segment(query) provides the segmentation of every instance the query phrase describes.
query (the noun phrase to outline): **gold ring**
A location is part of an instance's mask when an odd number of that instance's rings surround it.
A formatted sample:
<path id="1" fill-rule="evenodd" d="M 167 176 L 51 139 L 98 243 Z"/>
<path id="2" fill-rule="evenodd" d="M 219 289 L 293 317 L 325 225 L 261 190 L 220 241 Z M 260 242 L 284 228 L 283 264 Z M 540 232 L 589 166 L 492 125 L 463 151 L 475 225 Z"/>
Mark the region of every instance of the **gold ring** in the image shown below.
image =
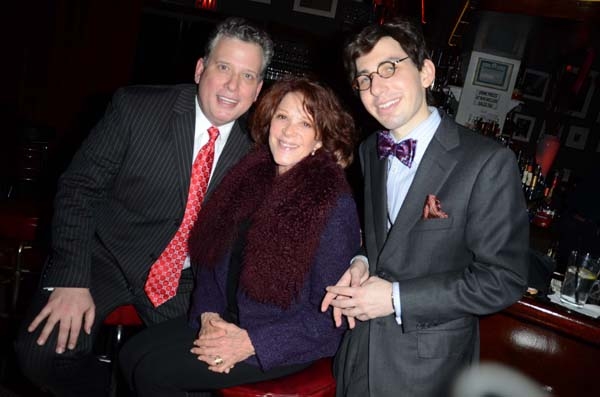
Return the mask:
<path id="1" fill-rule="evenodd" d="M 215 361 L 214 359 L 214 364 L 217 365 L 221 365 L 223 363 L 223 359 L 219 356 L 216 356 Z"/>

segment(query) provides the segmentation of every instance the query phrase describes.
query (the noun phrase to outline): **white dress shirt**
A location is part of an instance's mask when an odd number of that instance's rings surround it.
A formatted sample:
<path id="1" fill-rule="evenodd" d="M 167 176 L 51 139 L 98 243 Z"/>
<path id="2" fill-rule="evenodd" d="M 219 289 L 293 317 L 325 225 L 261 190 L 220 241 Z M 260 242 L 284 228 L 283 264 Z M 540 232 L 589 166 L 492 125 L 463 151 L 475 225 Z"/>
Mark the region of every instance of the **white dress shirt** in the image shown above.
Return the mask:
<path id="1" fill-rule="evenodd" d="M 430 113 L 429 117 L 421 123 L 406 136 L 401 140 L 414 139 L 417 141 L 414 159 L 410 168 L 401 163 L 397 157 L 393 156 L 388 156 L 388 172 L 386 185 L 387 195 L 388 221 L 388 231 L 395 221 L 399 211 L 405 199 L 424 154 L 441 121 L 441 118 L 437 109 L 433 107 L 429 107 Z M 402 141 L 396 139 L 393 134 L 389 134 L 396 143 Z"/>
<path id="2" fill-rule="evenodd" d="M 396 144 L 407 139 L 414 139 L 417 141 L 414 159 L 410 168 L 405 165 L 395 156 L 389 156 L 387 160 L 388 172 L 386 185 L 388 217 L 387 218 L 387 229 L 388 231 L 394 223 L 401 208 L 426 150 L 441 122 L 441 118 L 438 111 L 435 107 L 429 107 L 430 114 L 428 118 L 415 127 L 410 133 L 401 140 L 397 140 L 392 133 L 390 135 Z M 398 325 L 402 324 L 401 315 L 401 308 L 400 289 L 399 282 L 392 282 L 392 305 L 394 309 L 394 316 Z M 357 259 L 361 259 L 368 265 L 368 259 L 361 255 L 353 258 L 351 262 Z"/>
<path id="3" fill-rule="evenodd" d="M 208 128 L 213 126 L 203 113 L 199 105 L 197 96 L 195 102 L 196 111 L 193 156 L 194 160 L 200 150 L 209 140 Z M 211 179 L 214 172 L 215 167 L 228 139 L 235 121 L 217 127 L 219 128 L 219 134 L 215 142 L 215 147 L 214 158 L 211 173 Z M 189 268 L 191 266 L 189 257 L 187 255 L 183 265 L 183 269 Z"/>

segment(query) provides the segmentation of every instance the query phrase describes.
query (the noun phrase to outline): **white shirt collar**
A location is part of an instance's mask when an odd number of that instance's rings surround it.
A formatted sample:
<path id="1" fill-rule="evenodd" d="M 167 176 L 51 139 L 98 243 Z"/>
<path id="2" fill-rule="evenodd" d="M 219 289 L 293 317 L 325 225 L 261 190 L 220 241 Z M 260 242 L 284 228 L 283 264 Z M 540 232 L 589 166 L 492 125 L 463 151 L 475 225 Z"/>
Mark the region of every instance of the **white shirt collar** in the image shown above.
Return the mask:
<path id="1" fill-rule="evenodd" d="M 195 143 L 203 140 L 202 137 L 206 135 L 206 140 L 202 144 L 208 141 L 208 136 L 207 129 L 214 125 L 206 118 L 200 107 L 197 96 L 195 96 L 196 119 L 195 124 L 195 135 L 194 139 Z M 236 121 L 231 122 L 220 126 L 216 126 L 219 130 L 219 136 L 216 142 L 226 142 L 235 122 Z"/>
<path id="2" fill-rule="evenodd" d="M 406 139 L 413 139 L 417 140 L 415 155 L 412 166 L 413 169 L 417 169 L 424 154 L 438 127 L 441 122 L 441 117 L 436 107 L 428 107 L 430 114 L 427 119 L 418 124 L 416 127 L 400 140 L 396 140 L 393 134 L 389 133 L 396 143 Z"/>

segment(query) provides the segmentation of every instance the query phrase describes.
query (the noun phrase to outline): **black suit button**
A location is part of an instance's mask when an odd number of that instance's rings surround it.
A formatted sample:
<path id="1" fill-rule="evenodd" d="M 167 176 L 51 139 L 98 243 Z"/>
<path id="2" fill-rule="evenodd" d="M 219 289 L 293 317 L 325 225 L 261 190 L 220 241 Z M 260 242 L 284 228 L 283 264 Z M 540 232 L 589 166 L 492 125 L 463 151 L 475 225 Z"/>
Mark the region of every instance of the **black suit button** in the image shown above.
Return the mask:
<path id="1" fill-rule="evenodd" d="M 377 274 L 377 276 L 383 279 L 386 279 L 387 278 L 387 274 L 386 272 L 382 270 L 378 270 L 376 274 Z"/>

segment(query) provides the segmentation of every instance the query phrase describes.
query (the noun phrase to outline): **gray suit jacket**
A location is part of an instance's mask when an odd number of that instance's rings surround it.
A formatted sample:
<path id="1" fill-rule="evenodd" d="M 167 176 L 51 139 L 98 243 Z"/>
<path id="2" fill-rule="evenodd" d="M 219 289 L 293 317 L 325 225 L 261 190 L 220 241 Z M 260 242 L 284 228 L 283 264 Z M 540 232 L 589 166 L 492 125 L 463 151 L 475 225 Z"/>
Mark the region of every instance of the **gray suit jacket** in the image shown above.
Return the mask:
<path id="1" fill-rule="evenodd" d="M 348 332 L 336 360 L 336 371 L 339 383 L 338 396 L 353 395 L 353 382 L 362 375 L 368 380 L 371 397 L 402 396 L 444 396 L 458 371 L 478 358 L 478 316 L 501 310 L 520 298 L 525 289 L 527 275 L 528 219 L 517 166 L 512 152 L 489 139 L 472 133 L 443 116 L 442 121 L 427 149 L 395 223 L 388 233 L 386 195 L 387 159 L 378 159 L 376 151 L 376 134 L 370 136 L 361 146 L 360 153 L 365 182 L 365 246 L 370 265 L 370 272 L 390 281 L 398 281 L 401 289 L 402 326 L 397 325 L 392 315 L 361 323 L 353 330 Z M 435 194 L 449 217 L 445 219 L 422 219 L 423 209 L 428 194 Z"/>
<path id="2" fill-rule="evenodd" d="M 139 291 L 144 285 L 148 271 L 176 232 L 183 217 L 188 193 L 193 152 L 195 117 L 195 97 L 198 90 L 195 85 L 172 86 L 137 86 L 117 90 L 105 115 L 82 145 L 67 170 L 60 178 L 52 229 L 52 252 L 45 269 L 42 287 L 91 287 L 96 273 L 91 269 L 97 265 L 123 274 L 128 288 Z M 207 198 L 221 180 L 229 168 L 250 150 L 251 140 L 236 121 L 208 186 Z"/>

